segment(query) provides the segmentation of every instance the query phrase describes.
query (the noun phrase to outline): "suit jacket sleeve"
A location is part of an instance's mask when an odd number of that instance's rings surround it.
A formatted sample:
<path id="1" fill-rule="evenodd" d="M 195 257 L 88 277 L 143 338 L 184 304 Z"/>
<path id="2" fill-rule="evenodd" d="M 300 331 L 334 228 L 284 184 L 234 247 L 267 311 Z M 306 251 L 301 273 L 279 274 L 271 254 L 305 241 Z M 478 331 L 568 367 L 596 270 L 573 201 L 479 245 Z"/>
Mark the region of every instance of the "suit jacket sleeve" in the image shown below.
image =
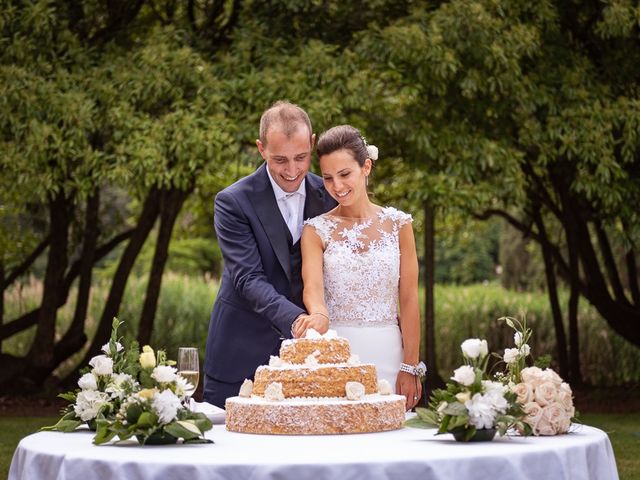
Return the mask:
<path id="1" fill-rule="evenodd" d="M 229 271 L 236 292 L 246 300 L 248 308 L 269 320 L 282 335 L 289 339 L 292 322 L 305 311 L 288 300 L 285 296 L 279 293 L 270 282 L 264 271 L 263 265 L 256 239 L 248 220 L 232 194 L 224 191 L 217 195 L 215 202 L 214 226 L 225 264 L 225 268 Z"/>

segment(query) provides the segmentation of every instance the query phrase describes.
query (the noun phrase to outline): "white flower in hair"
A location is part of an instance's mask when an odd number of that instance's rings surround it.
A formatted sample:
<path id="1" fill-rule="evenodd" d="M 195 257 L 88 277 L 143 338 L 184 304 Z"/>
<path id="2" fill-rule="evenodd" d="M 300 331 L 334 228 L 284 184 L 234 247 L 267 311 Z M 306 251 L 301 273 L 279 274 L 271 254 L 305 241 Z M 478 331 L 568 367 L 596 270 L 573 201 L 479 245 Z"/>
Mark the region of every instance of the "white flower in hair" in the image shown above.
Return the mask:
<path id="1" fill-rule="evenodd" d="M 378 155 L 379 153 L 378 148 L 374 145 L 366 145 L 367 152 L 368 156 L 372 161 L 376 161 L 378 159 Z"/>

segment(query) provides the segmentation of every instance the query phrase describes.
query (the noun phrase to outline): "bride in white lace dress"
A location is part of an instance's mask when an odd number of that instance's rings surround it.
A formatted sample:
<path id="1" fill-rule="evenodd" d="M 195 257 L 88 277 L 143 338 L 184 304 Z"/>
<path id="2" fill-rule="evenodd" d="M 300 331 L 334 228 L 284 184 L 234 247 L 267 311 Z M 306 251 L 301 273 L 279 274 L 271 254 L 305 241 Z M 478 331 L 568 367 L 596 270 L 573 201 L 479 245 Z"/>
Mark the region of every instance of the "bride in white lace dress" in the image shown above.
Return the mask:
<path id="1" fill-rule="evenodd" d="M 370 202 L 367 191 L 368 176 L 377 157 L 377 148 L 367 145 L 357 129 L 347 125 L 331 128 L 320 136 L 317 149 L 325 187 L 339 205 L 332 211 L 306 221 L 302 236 L 304 303 L 311 316 L 326 316 L 334 330 L 350 341 L 353 353 L 358 354 L 362 362 L 375 363 L 379 378 L 386 379 L 397 392 L 407 397 L 407 410 L 416 405 L 421 395 L 421 384 L 415 368 L 418 364 L 420 332 L 418 293 L 418 266 L 410 215 L 390 207 L 383 208 Z M 302 336 L 307 328 L 305 319 L 294 325 L 294 336 Z"/>

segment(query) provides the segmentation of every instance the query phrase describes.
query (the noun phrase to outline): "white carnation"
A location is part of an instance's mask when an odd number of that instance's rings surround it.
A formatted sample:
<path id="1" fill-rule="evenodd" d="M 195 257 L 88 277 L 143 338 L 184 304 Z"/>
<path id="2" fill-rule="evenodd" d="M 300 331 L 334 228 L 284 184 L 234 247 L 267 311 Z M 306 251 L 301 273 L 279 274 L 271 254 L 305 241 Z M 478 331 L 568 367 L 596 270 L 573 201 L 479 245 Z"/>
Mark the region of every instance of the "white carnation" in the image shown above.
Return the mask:
<path id="1" fill-rule="evenodd" d="M 76 402 L 74 406 L 74 410 L 77 416 L 83 421 L 88 421 L 96 418 L 98 412 L 102 406 L 109 403 L 109 395 L 105 393 L 94 390 L 84 390 L 79 392 L 76 398 Z"/>
<path id="2" fill-rule="evenodd" d="M 473 397 L 464 404 L 468 411 L 469 415 L 469 423 L 479 429 L 488 429 L 493 427 L 496 414 L 493 404 L 493 399 L 488 395 L 484 395 L 477 393 L 473 395 Z"/>
<path id="3" fill-rule="evenodd" d="M 78 386 L 83 390 L 97 390 L 98 388 L 97 383 L 97 379 L 93 373 L 85 373 L 78 381 Z"/>
<path id="4" fill-rule="evenodd" d="M 182 406 L 180 400 L 172 391 L 168 389 L 154 395 L 152 403 L 152 407 L 158 415 L 159 423 L 162 424 L 167 424 L 171 422 L 176 418 L 178 409 Z"/>
<path id="5" fill-rule="evenodd" d="M 475 380 L 475 374 L 474 370 L 471 366 L 465 365 L 454 370 L 454 377 L 450 377 L 457 382 L 465 386 L 469 386 L 473 384 Z"/>
<path id="6" fill-rule="evenodd" d="M 109 383 L 105 390 L 113 399 L 118 398 L 123 399 L 127 394 L 132 392 L 138 384 L 131 375 L 123 373 L 113 374 Z"/>
<path id="7" fill-rule="evenodd" d="M 172 382 L 176 380 L 176 368 L 166 365 L 162 365 L 154 368 L 151 374 L 151 377 L 160 383 L 168 383 Z"/>
<path id="8" fill-rule="evenodd" d="M 111 375 L 113 372 L 113 360 L 105 355 L 94 356 L 89 362 L 89 365 L 93 367 L 93 372 L 97 375 Z"/>

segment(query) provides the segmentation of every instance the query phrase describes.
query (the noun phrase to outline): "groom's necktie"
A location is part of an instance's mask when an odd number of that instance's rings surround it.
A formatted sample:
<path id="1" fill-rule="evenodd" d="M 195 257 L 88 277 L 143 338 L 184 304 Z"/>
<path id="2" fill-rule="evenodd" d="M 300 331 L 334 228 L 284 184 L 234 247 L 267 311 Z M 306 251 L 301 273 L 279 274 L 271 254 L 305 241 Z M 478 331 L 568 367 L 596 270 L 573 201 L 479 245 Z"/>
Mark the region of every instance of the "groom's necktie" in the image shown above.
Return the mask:
<path id="1" fill-rule="evenodd" d="M 288 228 L 292 236 L 293 244 L 295 244 L 299 239 L 301 235 L 299 221 L 299 204 L 298 191 L 293 193 L 290 193 L 285 196 L 285 206 L 288 214 L 285 220 Z"/>

